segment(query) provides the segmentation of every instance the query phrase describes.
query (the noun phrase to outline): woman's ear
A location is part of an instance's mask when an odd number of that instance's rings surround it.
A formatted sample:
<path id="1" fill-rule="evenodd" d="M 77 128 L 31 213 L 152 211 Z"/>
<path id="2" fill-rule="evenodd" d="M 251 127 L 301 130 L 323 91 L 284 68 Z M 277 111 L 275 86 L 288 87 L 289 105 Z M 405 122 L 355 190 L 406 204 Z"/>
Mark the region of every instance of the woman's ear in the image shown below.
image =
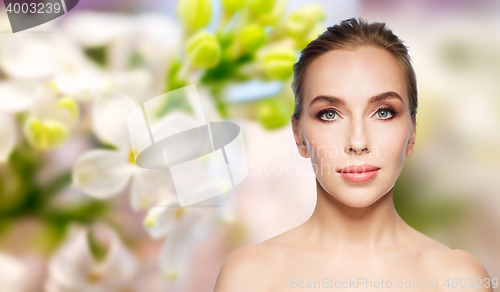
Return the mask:
<path id="1" fill-rule="evenodd" d="M 303 157 L 305 158 L 309 158 L 308 149 L 307 150 L 307 145 L 303 136 L 301 128 L 300 120 L 296 120 L 294 116 L 293 115 L 291 121 L 294 138 L 295 139 L 299 154 Z"/>
<path id="2" fill-rule="evenodd" d="M 405 157 L 410 157 L 413 153 L 414 146 L 416 138 L 416 126 L 417 125 L 413 124 L 412 129 L 412 131 L 410 135 L 410 139 L 409 140 L 406 149 L 406 153 Z"/>

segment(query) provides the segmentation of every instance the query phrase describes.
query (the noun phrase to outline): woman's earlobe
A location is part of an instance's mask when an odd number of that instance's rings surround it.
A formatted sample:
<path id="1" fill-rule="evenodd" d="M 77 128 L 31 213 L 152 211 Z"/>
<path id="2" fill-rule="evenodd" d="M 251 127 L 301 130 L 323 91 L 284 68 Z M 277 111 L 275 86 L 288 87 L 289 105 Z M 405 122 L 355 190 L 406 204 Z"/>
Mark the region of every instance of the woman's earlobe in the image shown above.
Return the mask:
<path id="1" fill-rule="evenodd" d="M 406 153 L 405 157 L 409 157 L 413 154 L 413 150 L 415 142 L 414 141 L 411 143 L 409 143 L 408 147 L 407 145 Z"/>
<path id="2" fill-rule="evenodd" d="M 296 144 L 299 154 L 300 155 L 305 158 L 309 158 L 308 150 L 306 145 L 304 142 L 303 138 L 302 138 L 300 133 L 294 131 L 294 136 Z"/>
<path id="3" fill-rule="evenodd" d="M 304 141 L 304 138 L 299 128 L 299 123 L 293 116 L 292 118 L 292 128 L 295 141 L 298 149 L 299 155 L 300 155 L 305 158 L 309 158 L 307 147 Z"/>
<path id="4" fill-rule="evenodd" d="M 300 155 L 305 158 L 309 158 L 308 150 L 305 144 L 304 143 L 300 144 L 297 143 L 298 148 L 299 152 Z"/>
<path id="5" fill-rule="evenodd" d="M 415 143 L 416 139 L 416 130 L 413 130 L 413 131 L 408 142 L 408 144 L 406 148 L 406 153 L 405 157 L 410 157 L 413 153 Z"/>

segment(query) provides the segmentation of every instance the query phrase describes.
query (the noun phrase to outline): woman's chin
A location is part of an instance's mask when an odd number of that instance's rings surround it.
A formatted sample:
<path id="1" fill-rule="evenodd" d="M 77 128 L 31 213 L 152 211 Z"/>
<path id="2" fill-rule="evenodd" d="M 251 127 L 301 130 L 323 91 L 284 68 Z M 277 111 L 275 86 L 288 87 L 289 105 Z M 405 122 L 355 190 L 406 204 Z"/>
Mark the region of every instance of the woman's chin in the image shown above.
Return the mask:
<path id="1" fill-rule="evenodd" d="M 368 189 L 358 189 L 356 190 L 335 190 L 341 192 L 335 193 L 329 192 L 333 197 L 345 205 L 349 207 L 356 208 L 363 208 L 368 207 L 374 204 L 388 193 L 380 190 Z"/>
<path id="2" fill-rule="evenodd" d="M 363 208 L 368 207 L 374 204 L 380 197 L 381 196 L 368 195 L 364 194 L 366 195 L 362 195 L 344 196 L 340 197 L 336 196 L 337 201 L 338 200 L 347 206 L 353 208 Z"/>
<path id="3" fill-rule="evenodd" d="M 355 188 L 348 186 L 347 187 L 343 186 L 334 185 L 334 183 L 330 181 L 326 181 L 323 185 L 320 180 L 316 180 L 321 188 L 322 187 L 326 194 L 331 196 L 338 201 L 349 207 L 356 208 L 363 208 L 368 207 L 372 205 L 391 191 L 394 186 L 394 184 L 390 187 L 384 188 L 380 188 L 380 186 L 367 186 Z"/>

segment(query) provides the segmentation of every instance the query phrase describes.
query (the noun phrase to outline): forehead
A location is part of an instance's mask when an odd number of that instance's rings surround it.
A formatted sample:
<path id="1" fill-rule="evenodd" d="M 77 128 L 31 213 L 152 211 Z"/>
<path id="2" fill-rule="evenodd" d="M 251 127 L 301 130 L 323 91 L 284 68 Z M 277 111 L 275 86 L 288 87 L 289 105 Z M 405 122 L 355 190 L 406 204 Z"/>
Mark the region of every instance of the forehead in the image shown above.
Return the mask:
<path id="1" fill-rule="evenodd" d="M 320 95 L 332 95 L 344 99 L 347 104 L 358 104 L 363 105 L 373 96 L 385 92 L 393 91 L 399 94 L 407 104 L 408 98 L 406 88 L 406 82 L 403 70 L 394 57 L 387 51 L 383 49 L 370 46 L 365 47 L 360 47 L 353 50 L 332 50 L 316 58 L 309 66 L 304 79 L 304 104 L 308 105 L 315 96 Z"/>

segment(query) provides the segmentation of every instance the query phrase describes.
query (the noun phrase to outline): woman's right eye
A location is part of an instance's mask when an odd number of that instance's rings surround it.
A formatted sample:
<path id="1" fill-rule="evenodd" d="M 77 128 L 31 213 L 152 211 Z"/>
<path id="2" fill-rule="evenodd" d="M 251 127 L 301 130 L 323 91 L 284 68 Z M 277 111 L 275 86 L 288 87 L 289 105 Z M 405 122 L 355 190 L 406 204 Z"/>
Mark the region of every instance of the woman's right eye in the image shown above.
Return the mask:
<path id="1" fill-rule="evenodd" d="M 320 113 L 320 118 L 324 120 L 334 120 L 336 118 L 337 114 L 335 111 L 331 110 L 326 110 L 328 111 L 322 111 L 324 112 Z"/>

